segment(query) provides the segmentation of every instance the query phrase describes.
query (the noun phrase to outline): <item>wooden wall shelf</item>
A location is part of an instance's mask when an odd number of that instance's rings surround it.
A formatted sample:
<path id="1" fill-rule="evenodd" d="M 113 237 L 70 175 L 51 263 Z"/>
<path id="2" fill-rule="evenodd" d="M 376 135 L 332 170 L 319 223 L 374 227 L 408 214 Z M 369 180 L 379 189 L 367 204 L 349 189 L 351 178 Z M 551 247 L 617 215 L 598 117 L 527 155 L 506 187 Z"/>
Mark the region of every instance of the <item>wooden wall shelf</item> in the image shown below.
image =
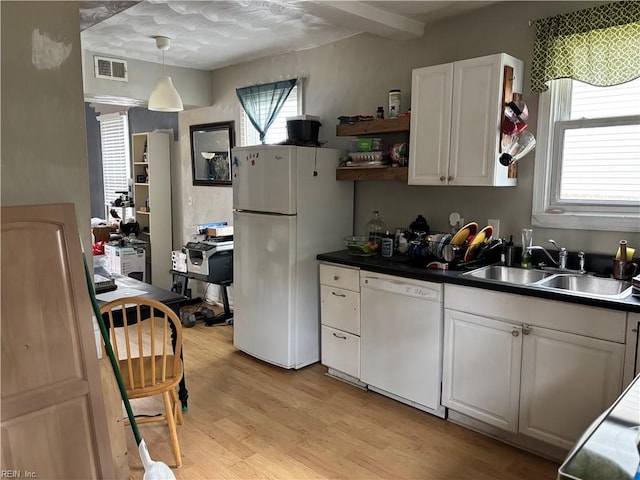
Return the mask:
<path id="1" fill-rule="evenodd" d="M 340 167 L 336 169 L 336 180 L 343 180 L 357 181 L 362 180 L 400 180 L 407 181 L 408 175 L 408 167 L 365 167 L 361 168 L 355 167 Z"/>
<path id="2" fill-rule="evenodd" d="M 340 124 L 336 126 L 336 136 L 353 136 L 400 132 L 408 132 L 410 128 L 410 116 L 389 119 L 375 120 L 355 123 L 353 124 Z"/>

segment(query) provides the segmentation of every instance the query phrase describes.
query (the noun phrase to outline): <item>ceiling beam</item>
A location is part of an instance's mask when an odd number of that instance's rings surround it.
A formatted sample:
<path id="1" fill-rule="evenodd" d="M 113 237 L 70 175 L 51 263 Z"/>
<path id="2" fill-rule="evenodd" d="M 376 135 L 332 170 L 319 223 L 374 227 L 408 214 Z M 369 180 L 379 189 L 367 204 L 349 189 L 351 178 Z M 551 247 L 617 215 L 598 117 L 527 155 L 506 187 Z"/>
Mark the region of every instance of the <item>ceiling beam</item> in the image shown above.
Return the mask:
<path id="1" fill-rule="evenodd" d="M 360 1 L 328 1 L 320 0 L 307 4 L 310 13 L 333 23 L 348 27 L 384 37 L 401 40 L 405 40 L 422 37 L 424 33 L 425 24 L 417 20 L 390 12 Z"/>

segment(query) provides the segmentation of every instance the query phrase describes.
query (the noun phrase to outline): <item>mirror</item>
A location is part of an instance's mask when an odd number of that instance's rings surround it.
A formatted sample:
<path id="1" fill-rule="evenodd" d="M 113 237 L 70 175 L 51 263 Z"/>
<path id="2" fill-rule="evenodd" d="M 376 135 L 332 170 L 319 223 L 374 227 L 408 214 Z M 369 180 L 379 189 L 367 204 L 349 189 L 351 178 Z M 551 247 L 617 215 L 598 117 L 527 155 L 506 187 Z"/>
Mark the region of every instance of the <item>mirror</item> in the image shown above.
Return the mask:
<path id="1" fill-rule="evenodd" d="M 231 168 L 231 149 L 234 145 L 234 121 L 223 122 L 190 126 L 191 149 L 193 185 L 232 185 Z"/>

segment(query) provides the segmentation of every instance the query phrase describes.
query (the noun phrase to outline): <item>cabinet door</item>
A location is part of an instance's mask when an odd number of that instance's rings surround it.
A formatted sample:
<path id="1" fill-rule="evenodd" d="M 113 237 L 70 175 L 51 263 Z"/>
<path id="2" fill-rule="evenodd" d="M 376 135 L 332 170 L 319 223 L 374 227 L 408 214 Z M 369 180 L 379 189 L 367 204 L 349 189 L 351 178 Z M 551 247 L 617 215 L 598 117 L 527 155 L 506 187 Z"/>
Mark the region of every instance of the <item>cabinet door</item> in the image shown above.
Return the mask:
<path id="1" fill-rule="evenodd" d="M 523 336 L 523 349 L 520 424 L 520 432 L 548 443 L 569 449 L 593 421 L 615 400 L 622 390 L 622 372 L 624 345 L 612 342 L 534 327 L 529 334 Z"/>
<path id="2" fill-rule="evenodd" d="M 321 323 L 356 335 L 360 335 L 360 293 L 325 285 L 321 285 Z"/>
<path id="3" fill-rule="evenodd" d="M 347 374 L 357 379 L 360 379 L 360 337 L 329 327 L 323 325 L 321 328 L 321 363 L 326 366 Z"/>
<path id="4" fill-rule="evenodd" d="M 502 76 L 500 55 L 493 55 L 454 63 L 453 98 L 451 133 L 451 149 L 448 175 L 453 178 L 449 183 L 453 185 L 493 185 L 493 174 L 497 153 L 501 120 Z"/>
<path id="5" fill-rule="evenodd" d="M 416 69 L 412 71 L 411 136 L 409 159 L 408 185 L 442 185 L 447 183 L 447 167 L 449 160 L 453 74 L 453 63 Z"/>
<path id="6" fill-rule="evenodd" d="M 451 409 L 502 429 L 513 432 L 517 431 L 522 343 L 520 327 L 508 323 L 461 312 L 445 310 L 443 385 L 443 404 Z"/>

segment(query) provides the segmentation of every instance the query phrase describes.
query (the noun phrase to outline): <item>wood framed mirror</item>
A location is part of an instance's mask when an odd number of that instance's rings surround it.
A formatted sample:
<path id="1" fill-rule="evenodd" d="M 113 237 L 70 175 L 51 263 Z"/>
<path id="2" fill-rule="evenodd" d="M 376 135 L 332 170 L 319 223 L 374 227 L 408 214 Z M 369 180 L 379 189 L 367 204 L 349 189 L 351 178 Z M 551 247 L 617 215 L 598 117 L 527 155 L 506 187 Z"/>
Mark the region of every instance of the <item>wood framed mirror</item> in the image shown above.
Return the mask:
<path id="1" fill-rule="evenodd" d="M 191 153 L 193 185 L 200 186 L 232 185 L 232 176 L 231 148 L 235 146 L 234 121 L 228 121 L 190 126 Z"/>

